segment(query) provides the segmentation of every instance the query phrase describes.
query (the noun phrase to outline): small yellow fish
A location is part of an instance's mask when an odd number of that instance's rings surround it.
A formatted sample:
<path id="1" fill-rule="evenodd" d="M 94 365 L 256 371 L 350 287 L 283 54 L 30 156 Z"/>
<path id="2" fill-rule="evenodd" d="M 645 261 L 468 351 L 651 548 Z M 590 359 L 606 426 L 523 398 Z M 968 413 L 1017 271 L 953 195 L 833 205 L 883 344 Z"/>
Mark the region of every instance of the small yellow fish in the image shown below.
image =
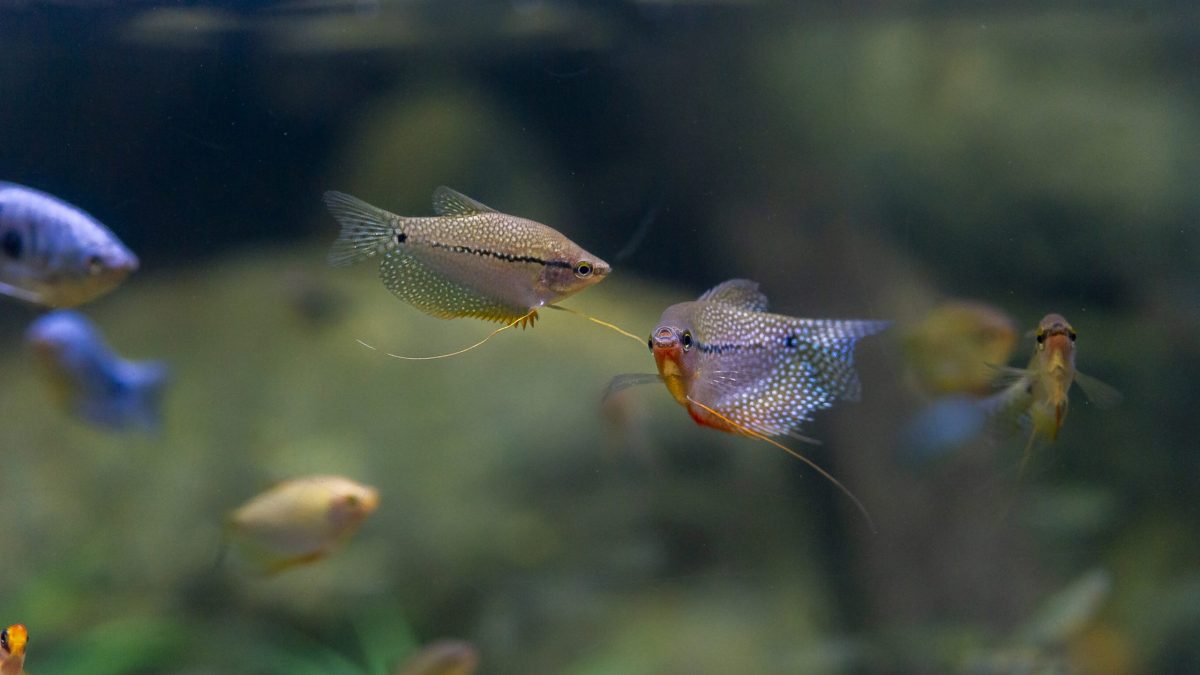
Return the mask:
<path id="1" fill-rule="evenodd" d="M 540 307 L 551 305 L 604 279 L 610 270 L 609 265 L 552 228 L 532 220 L 504 214 L 444 186 L 436 189 L 432 198 L 437 217 L 403 217 L 378 208 L 349 195 L 332 191 L 324 193 L 324 203 L 343 228 L 327 257 L 331 266 L 345 266 L 381 255 L 380 276 L 385 286 L 394 294 L 428 314 L 442 318 L 473 317 L 509 324 L 532 325 Z"/>
<path id="2" fill-rule="evenodd" d="M 1077 371 L 1075 364 L 1076 356 L 1076 332 L 1067 320 L 1060 314 L 1048 314 L 1039 323 L 1035 333 L 1035 350 L 1027 369 L 1002 369 L 1016 378 L 1010 385 L 983 403 L 1002 422 L 1014 424 L 1024 417 L 1031 425 L 1030 437 L 1022 457 L 1022 467 L 1027 460 L 1035 440 L 1039 435 L 1055 442 L 1067 415 L 1069 402 L 1068 393 L 1072 383 L 1078 383 L 1090 401 L 1103 408 L 1115 405 L 1122 398 L 1117 391 L 1108 385 Z"/>
<path id="3" fill-rule="evenodd" d="M 15 624 L 9 626 L 0 632 L 0 675 L 20 675 L 23 671 L 23 666 L 28 638 L 27 628 L 21 624 Z"/>
<path id="4" fill-rule="evenodd" d="M 229 519 L 229 530 L 242 547 L 248 558 L 266 572 L 272 573 L 321 559 L 346 540 L 378 506 L 378 494 L 375 489 L 343 477 L 324 475 L 286 481 L 263 493 L 233 511 Z"/>
<path id="5" fill-rule="evenodd" d="M 953 301 L 936 307 L 920 320 L 906 329 L 903 338 L 904 352 L 912 374 L 923 390 L 936 395 L 961 394 L 987 395 L 991 393 L 995 372 L 989 365 L 1006 364 L 1017 344 L 1018 336 L 1015 322 L 1001 310 L 979 302 Z"/>
<path id="6" fill-rule="evenodd" d="M 396 669 L 394 675 L 472 675 L 478 667 L 479 657 L 477 650 L 471 644 L 460 641 L 445 640 L 434 643 L 423 648 Z"/>

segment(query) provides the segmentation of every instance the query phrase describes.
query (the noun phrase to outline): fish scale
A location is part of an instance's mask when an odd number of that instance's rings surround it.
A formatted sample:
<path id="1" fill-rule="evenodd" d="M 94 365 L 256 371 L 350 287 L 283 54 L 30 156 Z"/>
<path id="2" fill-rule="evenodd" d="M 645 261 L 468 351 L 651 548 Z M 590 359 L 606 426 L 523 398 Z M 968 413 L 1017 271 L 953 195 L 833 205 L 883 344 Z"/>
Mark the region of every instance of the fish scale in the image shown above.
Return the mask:
<path id="1" fill-rule="evenodd" d="M 884 329 L 885 322 L 802 319 L 760 311 L 743 309 L 722 301 L 699 301 L 694 330 L 701 354 L 691 397 L 727 415 L 730 419 L 768 435 L 784 434 L 810 420 L 812 411 L 831 407 L 838 400 L 858 400 L 862 388 L 853 366 L 853 351 L 856 340 Z M 724 349 L 710 350 L 711 345 L 722 345 Z"/>

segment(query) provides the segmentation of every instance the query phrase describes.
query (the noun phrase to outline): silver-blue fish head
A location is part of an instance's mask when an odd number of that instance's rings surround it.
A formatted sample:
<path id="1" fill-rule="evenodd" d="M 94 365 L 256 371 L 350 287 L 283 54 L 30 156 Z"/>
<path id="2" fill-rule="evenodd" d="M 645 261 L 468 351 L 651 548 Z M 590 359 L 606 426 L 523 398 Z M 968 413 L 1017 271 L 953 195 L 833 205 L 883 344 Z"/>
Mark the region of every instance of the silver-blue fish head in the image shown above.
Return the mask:
<path id="1" fill-rule="evenodd" d="M 79 247 L 76 252 L 73 268 L 77 270 L 81 285 L 85 286 L 97 295 L 116 286 L 139 268 L 140 262 L 136 255 L 115 237 L 97 237 L 92 241 Z"/>

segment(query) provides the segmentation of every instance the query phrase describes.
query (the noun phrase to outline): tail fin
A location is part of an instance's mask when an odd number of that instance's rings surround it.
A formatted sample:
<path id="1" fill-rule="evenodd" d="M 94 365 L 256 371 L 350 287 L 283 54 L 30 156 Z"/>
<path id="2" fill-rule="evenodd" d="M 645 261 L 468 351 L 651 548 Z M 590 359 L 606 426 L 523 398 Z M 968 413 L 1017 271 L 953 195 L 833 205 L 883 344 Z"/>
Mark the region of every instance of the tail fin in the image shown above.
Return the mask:
<path id="1" fill-rule="evenodd" d="M 340 235 L 330 249 L 327 259 L 330 265 L 336 267 L 350 266 L 382 251 L 390 238 L 395 234 L 395 228 L 390 224 L 391 214 L 350 195 L 334 191 L 326 191 L 323 197 L 325 205 L 341 226 Z"/>
<path id="2" fill-rule="evenodd" d="M 135 402 L 133 415 L 137 418 L 143 428 L 155 431 L 162 427 L 162 412 L 164 392 L 170 378 L 170 370 L 164 362 L 156 361 L 134 364 L 129 373 L 131 389 L 134 393 Z"/>

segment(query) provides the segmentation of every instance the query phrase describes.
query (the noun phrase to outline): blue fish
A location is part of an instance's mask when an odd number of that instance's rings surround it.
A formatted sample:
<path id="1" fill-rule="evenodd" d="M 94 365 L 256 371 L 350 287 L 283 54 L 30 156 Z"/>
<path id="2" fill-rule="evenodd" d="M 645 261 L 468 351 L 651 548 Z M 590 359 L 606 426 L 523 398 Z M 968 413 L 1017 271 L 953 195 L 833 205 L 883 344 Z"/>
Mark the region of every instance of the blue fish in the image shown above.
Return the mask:
<path id="1" fill-rule="evenodd" d="M 0 294 L 49 307 L 73 307 L 89 301 L 115 288 L 139 266 L 138 258 L 105 226 L 78 208 L 43 192 L 11 183 L 0 182 Z"/>
<path id="2" fill-rule="evenodd" d="M 123 359 L 109 348 L 96 326 L 81 314 L 68 310 L 59 310 L 45 315 L 33 322 L 26 333 L 26 341 L 43 366 L 59 404 L 65 409 L 90 424 L 107 429 L 153 431 L 161 426 L 161 399 L 168 377 L 168 367 L 162 362 L 136 362 Z"/>

